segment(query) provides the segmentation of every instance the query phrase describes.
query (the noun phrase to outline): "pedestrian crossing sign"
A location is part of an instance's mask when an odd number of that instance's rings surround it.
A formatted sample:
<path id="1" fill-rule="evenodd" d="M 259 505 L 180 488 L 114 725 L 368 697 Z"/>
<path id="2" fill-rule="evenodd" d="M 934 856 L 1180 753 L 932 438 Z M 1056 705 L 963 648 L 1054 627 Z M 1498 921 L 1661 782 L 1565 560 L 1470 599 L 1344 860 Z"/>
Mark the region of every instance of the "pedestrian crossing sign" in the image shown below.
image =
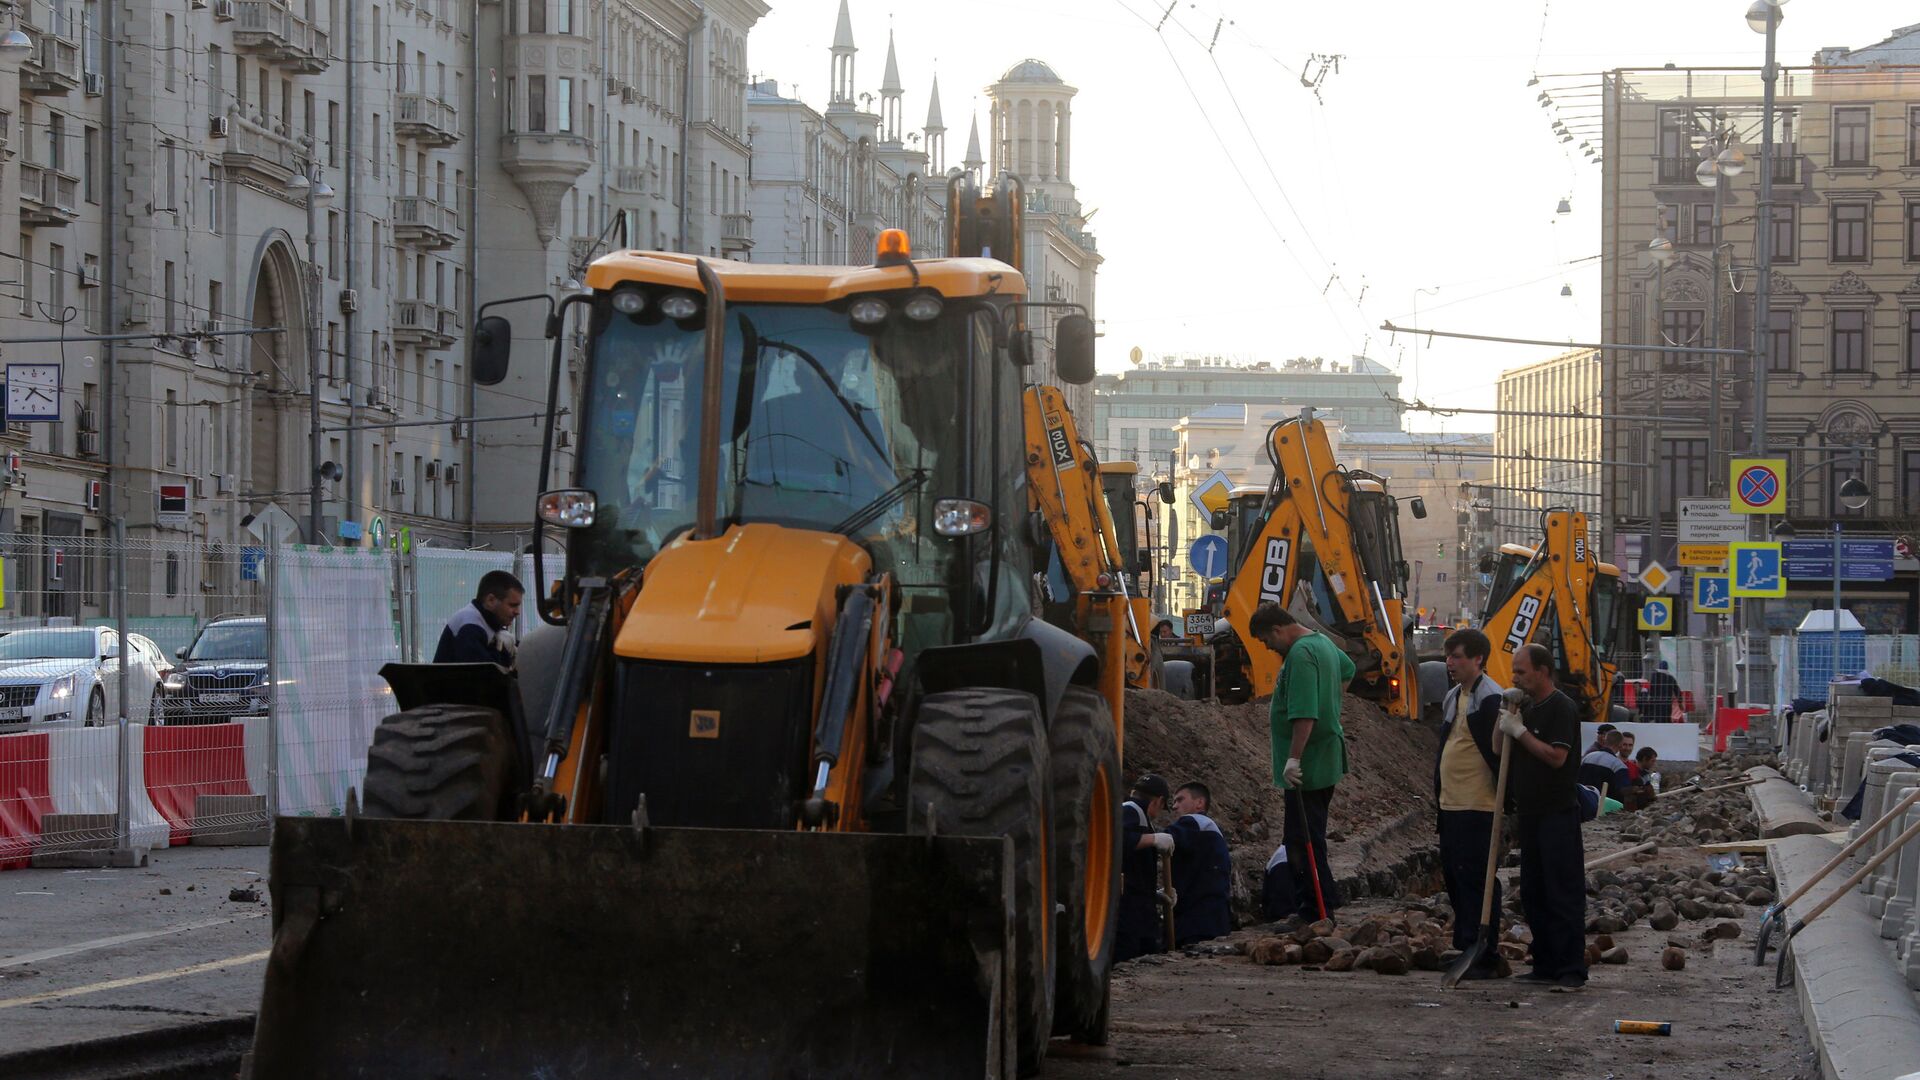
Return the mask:
<path id="1" fill-rule="evenodd" d="M 1729 556 L 1730 592 L 1732 597 L 1762 597 L 1777 598 L 1786 596 L 1786 579 L 1784 574 L 1782 544 L 1777 542 L 1737 542 L 1729 544 Z"/>
<path id="2" fill-rule="evenodd" d="M 1673 624 L 1672 598 L 1649 596 L 1644 599 L 1638 615 L 1638 628 L 1644 631 L 1671 631 Z"/>
<path id="3" fill-rule="evenodd" d="M 1732 612 L 1732 596 L 1728 573 L 1694 573 L 1693 578 L 1693 610 L 1698 613 L 1709 614 L 1723 614 Z"/>

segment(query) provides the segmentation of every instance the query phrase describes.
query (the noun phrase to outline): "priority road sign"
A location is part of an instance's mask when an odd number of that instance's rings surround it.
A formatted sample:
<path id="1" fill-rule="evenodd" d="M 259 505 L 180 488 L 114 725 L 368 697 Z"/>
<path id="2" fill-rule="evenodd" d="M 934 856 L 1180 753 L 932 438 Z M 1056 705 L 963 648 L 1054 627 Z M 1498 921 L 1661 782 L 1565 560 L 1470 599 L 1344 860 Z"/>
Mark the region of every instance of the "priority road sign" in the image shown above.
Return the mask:
<path id="1" fill-rule="evenodd" d="M 1753 514 L 1776 514 L 1785 512 L 1786 500 L 1786 459 L 1774 458 L 1736 458 L 1731 462 L 1730 507 L 1734 513 Z"/>
<path id="2" fill-rule="evenodd" d="M 1729 544 L 1730 594 L 1735 597 L 1783 597 L 1786 593 L 1786 577 L 1784 571 L 1782 545 L 1777 542 L 1747 542 Z"/>
<path id="3" fill-rule="evenodd" d="M 1729 575 L 1725 573 L 1695 573 L 1693 577 L 1693 610 L 1698 613 L 1729 613 L 1732 609 L 1732 598 Z"/>
<path id="4" fill-rule="evenodd" d="M 1664 597 L 1646 597 L 1643 602 L 1638 615 L 1638 628 L 1647 631 L 1667 631 L 1672 628 L 1673 622 L 1672 599 Z"/>
<path id="5" fill-rule="evenodd" d="M 1673 575 L 1661 564 L 1657 561 L 1651 561 L 1638 575 L 1638 581 L 1651 592 L 1656 593 L 1664 592 L 1667 585 L 1671 582 Z"/>
<path id="6" fill-rule="evenodd" d="M 1190 500 L 1199 510 L 1203 526 L 1210 520 L 1213 513 L 1226 509 L 1229 504 L 1232 482 L 1225 472 L 1217 470 L 1208 479 L 1196 487 L 1190 494 Z"/>

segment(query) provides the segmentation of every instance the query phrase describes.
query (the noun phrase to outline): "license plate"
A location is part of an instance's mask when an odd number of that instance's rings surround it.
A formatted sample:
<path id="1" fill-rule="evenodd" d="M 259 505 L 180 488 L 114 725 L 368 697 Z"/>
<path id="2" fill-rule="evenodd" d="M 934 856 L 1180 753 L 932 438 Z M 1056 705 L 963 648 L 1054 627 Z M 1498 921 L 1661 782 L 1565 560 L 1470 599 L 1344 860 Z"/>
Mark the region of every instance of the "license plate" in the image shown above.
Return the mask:
<path id="1" fill-rule="evenodd" d="M 17 721 L 23 719 L 25 715 L 25 708 L 0 708 L 0 722 L 7 721 Z"/>
<path id="2" fill-rule="evenodd" d="M 205 694 L 200 697 L 200 701 L 207 704 L 227 704 L 238 703 L 241 699 L 241 695 L 230 693 L 220 693 L 216 694 Z"/>

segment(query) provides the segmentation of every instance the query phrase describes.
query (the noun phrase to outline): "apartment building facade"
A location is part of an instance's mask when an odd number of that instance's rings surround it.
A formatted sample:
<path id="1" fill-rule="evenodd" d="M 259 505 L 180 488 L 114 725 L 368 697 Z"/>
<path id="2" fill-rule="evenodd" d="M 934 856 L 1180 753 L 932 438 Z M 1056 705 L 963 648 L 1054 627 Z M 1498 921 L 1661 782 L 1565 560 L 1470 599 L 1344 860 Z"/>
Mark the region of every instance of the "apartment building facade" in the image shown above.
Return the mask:
<path id="1" fill-rule="evenodd" d="M 1602 363 L 1599 350 L 1579 349 L 1500 373 L 1496 391 L 1498 406 L 1490 482 L 1475 488 L 1474 500 L 1484 504 L 1485 520 L 1476 540 L 1487 554 L 1508 543 L 1535 545 L 1540 534 L 1540 512 L 1549 507 L 1567 506 L 1585 512 L 1593 522 L 1602 517 Z M 1642 469 L 1624 474 L 1643 483 Z"/>

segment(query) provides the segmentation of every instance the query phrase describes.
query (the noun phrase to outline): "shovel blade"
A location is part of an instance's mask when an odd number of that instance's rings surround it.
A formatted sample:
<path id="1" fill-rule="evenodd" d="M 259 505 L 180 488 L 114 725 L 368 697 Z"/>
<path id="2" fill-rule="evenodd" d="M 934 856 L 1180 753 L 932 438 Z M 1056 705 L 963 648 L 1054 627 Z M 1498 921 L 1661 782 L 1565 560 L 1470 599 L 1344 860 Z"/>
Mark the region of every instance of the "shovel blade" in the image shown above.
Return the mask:
<path id="1" fill-rule="evenodd" d="M 252 1076 L 263 1078 L 428 1077 L 987 1077 L 1011 1074 L 1013 902 L 1010 846 L 1004 839 L 427 821 L 280 818 L 270 854 L 275 932 L 252 1054 Z"/>
<path id="2" fill-rule="evenodd" d="M 1474 943 L 1450 964 L 1443 975 L 1442 989 L 1454 989 L 1472 968 L 1479 964 L 1497 948 L 1494 938 L 1494 933 L 1491 927 L 1483 926 L 1479 936 Z"/>

